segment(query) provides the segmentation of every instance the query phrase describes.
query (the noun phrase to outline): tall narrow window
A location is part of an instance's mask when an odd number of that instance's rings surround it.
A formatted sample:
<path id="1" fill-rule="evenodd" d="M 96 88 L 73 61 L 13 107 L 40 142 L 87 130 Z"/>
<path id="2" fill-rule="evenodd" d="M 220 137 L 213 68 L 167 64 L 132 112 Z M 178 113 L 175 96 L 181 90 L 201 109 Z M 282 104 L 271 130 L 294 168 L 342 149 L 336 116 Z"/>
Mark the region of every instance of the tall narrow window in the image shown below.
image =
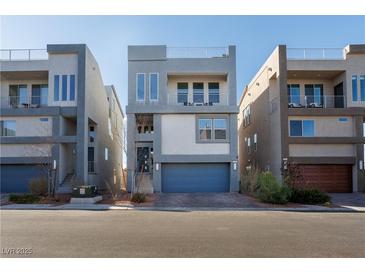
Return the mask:
<path id="1" fill-rule="evenodd" d="M 67 75 L 62 75 L 62 101 L 67 101 Z"/>
<path id="2" fill-rule="evenodd" d="M 361 75 L 360 78 L 360 91 L 361 101 L 365 101 L 365 75 Z"/>
<path id="3" fill-rule="evenodd" d="M 300 99 L 300 85 L 298 84 L 289 84 L 287 85 L 288 93 L 289 104 L 291 104 L 294 106 L 298 106 L 301 104 Z"/>
<path id="4" fill-rule="evenodd" d="M 27 92 L 27 85 L 10 85 L 9 88 L 9 97 L 10 105 L 13 107 L 19 107 L 26 106 L 29 104 Z"/>
<path id="5" fill-rule="evenodd" d="M 291 120 L 290 123 L 290 136 L 295 137 L 303 136 L 302 135 L 302 121 L 300 120 Z"/>
<path id="6" fill-rule="evenodd" d="M 214 119 L 214 138 L 217 140 L 225 140 L 227 137 L 227 119 Z"/>
<path id="7" fill-rule="evenodd" d="M 303 127 L 302 125 L 303 131 L 302 136 L 305 137 L 313 137 L 314 135 L 314 120 L 303 120 Z"/>
<path id="8" fill-rule="evenodd" d="M 211 140 L 212 138 L 212 120 L 210 119 L 199 119 L 199 130 L 200 140 Z"/>
<path id="9" fill-rule="evenodd" d="M 305 95 L 306 103 L 308 107 L 321 107 L 323 104 L 323 85 L 321 84 L 307 84 L 309 85 L 305 85 Z"/>
<path id="10" fill-rule="evenodd" d="M 145 74 L 139 73 L 137 75 L 136 92 L 137 97 L 137 101 L 144 101 L 145 99 Z"/>
<path id="11" fill-rule="evenodd" d="M 95 156 L 94 147 L 88 147 L 88 172 L 90 173 L 94 173 L 95 171 Z"/>
<path id="12" fill-rule="evenodd" d="M 357 83 L 357 76 L 355 75 L 353 76 L 352 77 L 352 99 L 353 101 L 357 101 L 358 99 Z"/>
<path id="13" fill-rule="evenodd" d="M 75 99 L 75 75 L 70 75 L 70 101 L 74 101 Z"/>
<path id="14" fill-rule="evenodd" d="M 40 105 L 41 103 L 41 90 L 40 85 L 32 85 L 31 96 L 31 104 L 34 105 Z"/>
<path id="15" fill-rule="evenodd" d="M 254 151 L 257 151 L 257 135 L 255 132 L 253 140 L 254 138 L 253 142 L 254 140 Z"/>
<path id="16" fill-rule="evenodd" d="M 217 103 L 221 102 L 220 101 L 219 92 L 219 83 L 208 83 L 209 101 L 210 104 Z"/>
<path id="17" fill-rule="evenodd" d="M 204 83 L 193 83 L 193 102 L 196 103 L 204 103 Z"/>
<path id="18" fill-rule="evenodd" d="M 59 75 L 54 75 L 54 101 L 59 101 Z"/>
<path id="19" fill-rule="evenodd" d="M 40 86 L 40 104 L 43 106 L 48 104 L 48 86 L 47 84 L 43 84 L 41 85 Z"/>
<path id="20" fill-rule="evenodd" d="M 177 102 L 180 103 L 187 104 L 188 100 L 188 83 L 177 83 Z"/>
<path id="21" fill-rule="evenodd" d="M 247 140 L 247 146 L 248 154 L 252 153 L 251 152 L 251 139 L 250 136 Z"/>
<path id="22" fill-rule="evenodd" d="M 150 85 L 149 83 L 150 89 L 149 88 L 150 95 L 150 101 L 157 101 L 158 99 L 158 74 L 156 73 L 150 73 L 150 77 L 149 79 Z"/>

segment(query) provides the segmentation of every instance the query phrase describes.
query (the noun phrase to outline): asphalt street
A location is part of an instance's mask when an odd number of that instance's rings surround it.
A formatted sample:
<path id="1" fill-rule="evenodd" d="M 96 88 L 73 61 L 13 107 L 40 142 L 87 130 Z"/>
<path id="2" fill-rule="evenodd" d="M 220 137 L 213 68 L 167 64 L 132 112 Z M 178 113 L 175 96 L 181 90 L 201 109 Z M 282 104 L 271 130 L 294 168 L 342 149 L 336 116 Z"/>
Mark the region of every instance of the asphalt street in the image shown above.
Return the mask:
<path id="1" fill-rule="evenodd" d="M 72 210 L 1 210 L 1 257 L 365 257 L 365 213 L 323 213 L 243 211 L 194 211 L 190 212 L 121 210 L 100 211 Z"/>

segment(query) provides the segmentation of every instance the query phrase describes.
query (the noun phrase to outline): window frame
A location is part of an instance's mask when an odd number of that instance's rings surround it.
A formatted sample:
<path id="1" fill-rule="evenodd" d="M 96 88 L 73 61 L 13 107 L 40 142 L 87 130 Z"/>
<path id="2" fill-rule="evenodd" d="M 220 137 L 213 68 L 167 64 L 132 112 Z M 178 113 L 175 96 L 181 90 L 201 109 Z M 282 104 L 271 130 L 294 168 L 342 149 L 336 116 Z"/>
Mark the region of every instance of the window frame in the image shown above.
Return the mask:
<path id="1" fill-rule="evenodd" d="M 289 104 L 296 104 L 300 105 L 301 103 L 301 93 L 300 84 L 293 83 L 291 84 L 287 84 L 288 96 L 288 100 Z M 298 97 L 298 102 L 294 102 L 292 99 L 293 99 L 293 96 L 296 97 Z M 292 91 L 298 91 L 298 95 L 296 95 L 292 95 Z M 295 89 L 293 88 L 297 88 L 297 90 Z"/>
<path id="2" fill-rule="evenodd" d="M 351 81 L 352 97 L 352 101 L 354 102 L 358 102 L 358 85 L 357 81 L 358 79 L 357 75 L 352 75 L 351 77 Z"/>
<path id="3" fill-rule="evenodd" d="M 62 82 L 61 88 L 62 86 L 61 91 L 61 101 L 66 102 L 64 101 L 68 101 L 68 75 L 62 75 L 61 84 Z"/>
<path id="4" fill-rule="evenodd" d="M 364 75 L 360 75 L 359 77 L 360 87 L 360 101 L 363 102 L 365 101 L 365 73 Z"/>
<path id="5" fill-rule="evenodd" d="M 136 85 L 135 89 L 136 88 L 135 92 L 136 96 L 136 101 L 139 102 L 145 102 L 146 100 L 146 73 L 136 73 Z M 138 77 L 139 75 L 143 75 L 144 79 L 144 83 L 143 88 L 144 88 L 143 95 L 143 99 L 139 99 L 138 96 Z"/>
<path id="6" fill-rule="evenodd" d="M 75 74 L 71 74 L 70 76 L 69 74 L 69 101 L 75 101 L 76 97 L 76 79 Z"/>
<path id="7" fill-rule="evenodd" d="M 0 136 L 3 137 L 14 137 L 18 136 L 16 134 L 17 129 L 16 131 L 16 120 L 0 120 Z M 10 122 L 14 123 L 14 135 L 5 135 L 5 132 L 8 132 L 7 128 L 5 127 L 6 123 L 9 123 Z"/>
<path id="8" fill-rule="evenodd" d="M 157 102 L 159 99 L 159 73 L 157 72 L 153 72 L 149 73 L 149 101 L 153 102 Z M 156 75 L 157 76 L 156 83 L 156 99 L 152 99 L 151 96 L 151 77 L 152 75 Z"/>
<path id="9" fill-rule="evenodd" d="M 289 137 L 297 138 L 298 137 L 302 137 L 307 138 L 316 137 L 315 124 L 316 126 L 315 120 L 313 119 L 300 119 L 302 120 L 296 119 L 291 119 L 293 120 L 289 120 Z M 291 128 L 292 130 L 291 122 L 301 122 L 301 135 L 292 135 Z M 313 122 L 313 135 L 304 135 L 304 123 L 307 122 Z"/>
<path id="10" fill-rule="evenodd" d="M 204 98 L 205 96 L 204 82 L 193 82 L 193 103 L 196 104 L 204 104 L 205 102 Z M 195 95 L 202 96 L 202 101 L 200 102 L 195 101 Z M 201 84 L 203 85 L 202 89 L 196 89 L 194 88 L 194 84 Z"/>
<path id="11" fill-rule="evenodd" d="M 189 100 L 189 82 L 177 82 L 176 87 L 177 88 L 176 91 L 177 96 L 176 100 L 178 104 L 186 104 L 184 103 L 188 104 Z M 186 102 L 179 102 L 179 95 L 183 95 L 185 96 L 186 94 Z M 187 89 L 183 89 L 179 89 L 179 84 L 187 84 Z M 186 90 L 186 92 L 184 91 Z"/>
<path id="12" fill-rule="evenodd" d="M 230 115 L 226 114 L 198 114 L 200 115 L 196 115 L 196 143 L 229 143 L 230 141 Z M 211 139 L 200 139 L 200 132 L 199 121 L 202 119 L 210 119 L 212 124 L 211 132 Z M 215 128 L 214 123 L 215 125 L 215 120 L 219 120 L 222 119 L 226 120 L 226 138 L 224 139 L 216 139 L 215 136 Z"/>
<path id="13" fill-rule="evenodd" d="M 60 75 L 54 75 L 54 86 L 53 101 L 58 102 L 60 101 L 60 87 L 59 89 L 60 83 Z"/>
<path id="14" fill-rule="evenodd" d="M 220 89 L 220 82 L 208 82 L 208 103 L 211 104 L 219 104 L 221 103 L 220 100 L 221 99 L 220 92 L 221 94 Z M 217 94 L 218 98 L 218 102 L 215 102 L 211 101 L 211 95 L 216 96 Z M 211 89 L 209 86 L 212 84 L 216 84 L 218 85 L 218 89 Z"/>

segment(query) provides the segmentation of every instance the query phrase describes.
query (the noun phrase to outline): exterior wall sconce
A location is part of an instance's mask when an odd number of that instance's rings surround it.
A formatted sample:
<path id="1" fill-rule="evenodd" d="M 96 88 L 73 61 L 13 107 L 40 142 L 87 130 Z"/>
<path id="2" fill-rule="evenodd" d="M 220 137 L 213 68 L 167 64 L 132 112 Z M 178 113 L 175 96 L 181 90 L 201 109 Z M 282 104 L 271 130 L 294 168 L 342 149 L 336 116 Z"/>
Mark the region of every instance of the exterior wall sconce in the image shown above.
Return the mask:
<path id="1" fill-rule="evenodd" d="M 257 82 L 256 85 L 257 86 L 261 85 Z"/>
<path id="2" fill-rule="evenodd" d="M 361 159 L 359 162 L 359 168 L 360 170 L 364 170 L 364 167 L 363 162 Z"/>
<path id="3" fill-rule="evenodd" d="M 155 168 L 156 171 L 160 170 L 159 169 L 159 163 L 156 163 Z"/>
<path id="4" fill-rule="evenodd" d="M 233 161 L 233 170 L 237 170 L 237 161 Z"/>

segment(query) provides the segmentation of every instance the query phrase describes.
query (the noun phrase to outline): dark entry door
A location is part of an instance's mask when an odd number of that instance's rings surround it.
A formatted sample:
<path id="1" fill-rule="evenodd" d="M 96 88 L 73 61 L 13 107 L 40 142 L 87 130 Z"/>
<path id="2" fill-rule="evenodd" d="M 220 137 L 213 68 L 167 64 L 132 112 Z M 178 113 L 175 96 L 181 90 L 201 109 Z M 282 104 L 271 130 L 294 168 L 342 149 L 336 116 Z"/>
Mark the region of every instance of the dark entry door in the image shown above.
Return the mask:
<path id="1" fill-rule="evenodd" d="M 341 83 L 335 86 L 334 89 L 334 107 L 337 108 L 344 108 L 344 103 L 343 88 L 343 84 L 341 81 Z"/>

